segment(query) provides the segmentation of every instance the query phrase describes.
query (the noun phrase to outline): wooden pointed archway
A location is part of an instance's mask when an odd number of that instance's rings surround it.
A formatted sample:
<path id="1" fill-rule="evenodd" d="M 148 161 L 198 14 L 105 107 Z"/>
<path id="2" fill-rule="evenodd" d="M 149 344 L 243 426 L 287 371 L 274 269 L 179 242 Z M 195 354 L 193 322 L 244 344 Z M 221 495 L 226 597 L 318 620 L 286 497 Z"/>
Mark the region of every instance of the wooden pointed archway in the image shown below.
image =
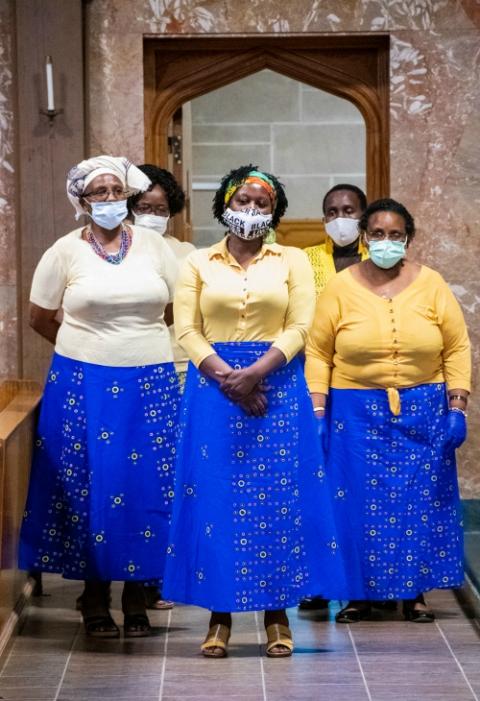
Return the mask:
<path id="1" fill-rule="evenodd" d="M 189 37 L 175 36 L 144 38 L 145 114 L 145 156 L 147 161 L 166 166 L 168 155 L 168 126 L 176 110 L 185 102 L 264 69 L 269 69 L 294 79 L 351 101 L 362 112 L 366 127 L 366 170 L 368 199 L 389 195 L 389 37 L 385 35 L 260 35 L 200 36 Z"/>

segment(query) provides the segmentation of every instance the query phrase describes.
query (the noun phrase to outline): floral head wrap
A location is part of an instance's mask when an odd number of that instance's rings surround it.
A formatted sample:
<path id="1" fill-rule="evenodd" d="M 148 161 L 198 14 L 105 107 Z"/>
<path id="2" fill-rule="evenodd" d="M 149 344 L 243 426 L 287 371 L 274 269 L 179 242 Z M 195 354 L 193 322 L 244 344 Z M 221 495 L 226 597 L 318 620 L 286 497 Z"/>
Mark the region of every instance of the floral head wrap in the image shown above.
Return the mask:
<path id="1" fill-rule="evenodd" d="M 272 181 L 265 173 L 253 169 L 242 181 L 238 182 L 230 181 L 225 191 L 225 196 L 224 201 L 227 206 L 232 197 L 238 189 L 245 185 L 250 185 L 252 184 L 261 186 L 266 190 L 270 198 L 272 205 L 272 210 L 275 206 L 276 200 L 276 192 L 275 187 Z"/>
<path id="2" fill-rule="evenodd" d="M 117 177 L 130 194 L 147 191 L 151 184 L 151 180 L 125 157 L 114 157 L 102 155 L 82 161 L 71 169 L 67 176 L 67 195 L 76 213 L 76 220 L 86 212 L 80 202 L 82 196 L 88 184 L 96 177 L 103 174 L 111 174 Z"/>

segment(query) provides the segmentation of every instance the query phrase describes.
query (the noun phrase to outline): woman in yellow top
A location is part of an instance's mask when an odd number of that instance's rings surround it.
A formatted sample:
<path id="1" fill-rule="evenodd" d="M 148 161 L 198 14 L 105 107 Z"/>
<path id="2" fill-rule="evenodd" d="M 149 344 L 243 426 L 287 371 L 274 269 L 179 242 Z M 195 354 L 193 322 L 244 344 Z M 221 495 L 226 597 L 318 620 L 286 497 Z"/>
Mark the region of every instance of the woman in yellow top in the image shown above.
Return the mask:
<path id="1" fill-rule="evenodd" d="M 455 466 L 455 450 L 466 438 L 466 408 L 470 385 L 470 346 L 461 309 L 442 277 L 430 268 L 404 259 L 415 232 L 414 220 L 404 206 L 388 198 L 371 203 L 360 220 L 361 238 L 369 250 L 370 258 L 336 275 L 320 296 L 306 351 L 306 374 L 317 420 L 317 428 L 326 446 L 326 468 L 334 488 L 334 504 L 348 569 L 349 604 L 337 616 L 338 622 L 353 622 L 369 616 L 371 600 L 403 599 L 406 620 L 429 622 L 435 618 L 424 602 L 422 593 L 433 588 L 459 586 L 463 580 L 463 549 L 460 507 Z"/>
<path id="2" fill-rule="evenodd" d="M 192 361 L 189 366 L 181 413 L 181 435 L 178 452 L 175 501 L 164 586 L 164 595 L 211 609 L 210 629 L 201 650 L 206 657 L 225 656 L 233 612 L 264 610 L 268 656 L 290 656 L 293 646 L 285 608 L 296 604 L 304 595 L 320 591 L 332 594 L 339 587 L 338 557 L 324 476 L 317 471 L 322 452 L 315 433 L 315 421 L 298 352 L 303 348 L 314 311 L 314 288 L 311 267 L 303 250 L 264 243 L 264 238 L 276 225 L 288 206 L 283 187 L 276 178 L 249 165 L 230 172 L 223 180 L 214 200 L 214 216 L 229 228 L 226 238 L 212 247 L 189 254 L 175 290 L 174 313 L 177 337 Z"/>

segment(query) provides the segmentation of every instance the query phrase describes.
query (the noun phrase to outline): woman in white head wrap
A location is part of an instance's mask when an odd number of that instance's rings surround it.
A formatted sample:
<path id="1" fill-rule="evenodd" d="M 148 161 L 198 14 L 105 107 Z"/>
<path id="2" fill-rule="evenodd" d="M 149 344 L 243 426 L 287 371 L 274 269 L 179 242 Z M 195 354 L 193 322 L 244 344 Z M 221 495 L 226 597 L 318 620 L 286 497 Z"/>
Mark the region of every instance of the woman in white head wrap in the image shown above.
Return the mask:
<path id="1" fill-rule="evenodd" d="M 177 272 L 176 259 L 163 239 L 148 229 L 126 223 L 128 196 L 148 189 L 151 180 L 125 158 L 101 156 L 80 162 L 67 175 L 67 194 L 78 218 L 86 214 L 89 222 L 56 241 L 44 254 L 35 271 L 31 293 L 31 327 L 56 346 L 43 398 L 20 548 L 20 564 L 24 569 L 62 573 L 65 578 L 85 580 L 82 609 L 87 634 L 99 637 L 118 637 L 120 631 L 109 614 L 109 584 L 111 579 L 125 582 L 122 598 L 125 635 L 133 638 L 150 634 L 141 581 L 162 578 L 173 482 L 174 433 L 179 396 L 169 334 L 164 319 L 164 307 L 171 301 Z M 55 317 L 61 308 L 63 316 L 60 324 Z"/>

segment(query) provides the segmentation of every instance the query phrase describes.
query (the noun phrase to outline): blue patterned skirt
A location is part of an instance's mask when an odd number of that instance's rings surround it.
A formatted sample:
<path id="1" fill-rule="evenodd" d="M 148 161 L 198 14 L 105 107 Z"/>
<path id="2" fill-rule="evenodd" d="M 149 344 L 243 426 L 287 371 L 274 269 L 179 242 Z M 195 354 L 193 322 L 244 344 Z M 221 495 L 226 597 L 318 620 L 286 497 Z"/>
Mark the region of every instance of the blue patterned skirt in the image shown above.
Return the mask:
<path id="1" fill-rule="evenodd" d="M 69 579 L 140 580 L 162 577 L 173 496 L 173 470 L 179 401 L 178 383 L 173 363 L 134 367 L 109 367 L 80 362 L 54 354 L 42 401 L 28 496 L 21 536 L 19 560 L 21 569 L 56 572 Z"/>
<path id="2" fill-rule="evenodd" d="M 331 497 L 321 461 L 312 408 L 300 360 L 296 358 L 287 365 L 268 376 L 268 413 L 260 418 L 247 416 L 240 407 L 227 399 L 216 382 L 207 378 L 190 365 L 188 372 L 180 419 L 181 437 L 178 450 L 175 497 L 163 592 L 165 597 L 219 611 L 242 611 L 280 609 L 297 604 L 307 594 L 339 595 L 343 588 L 343 562 L 338 547 L 331 511 Z M 266 352 L 271 344 L 258 342 L 216 343 L 214 348 L 225 361 L 237 368 L 248 366 Z"/>
<path id="3" fill-rule="evenodd" d="M 386 392 L 382 390 L 357 390 L 331 389 L 329 397 L 329 444 L 327 466 L 334 492 L 334 504 L 340 542 L 345 550 L 348 570 L 348 598 L 378 600 L 415 598 L 418 594 L 433 588 L 447 588 L 461 585 L 463 580 L 463 533 L 454 453 L 445 454 L 443 448 L 447 398 L 444 384 L 427 384 L 400 390 L 401 414 L 395 417 L 390 411 Z"/>

